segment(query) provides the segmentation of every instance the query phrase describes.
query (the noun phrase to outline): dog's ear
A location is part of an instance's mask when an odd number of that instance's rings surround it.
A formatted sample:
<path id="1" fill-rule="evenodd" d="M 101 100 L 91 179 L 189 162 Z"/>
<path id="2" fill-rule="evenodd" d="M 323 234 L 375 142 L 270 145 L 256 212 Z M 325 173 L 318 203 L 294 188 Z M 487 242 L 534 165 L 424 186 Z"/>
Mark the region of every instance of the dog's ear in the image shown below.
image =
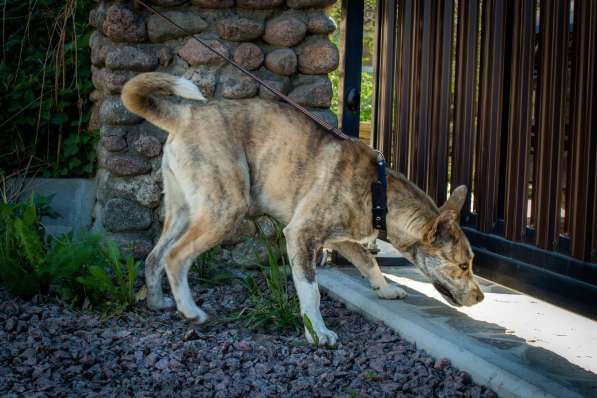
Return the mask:
<path id="1" fill-rule="evenodd" d="M 445 210 L 440 212 L 437 218 L 427 225 L 427 229 L 423 235 L 423 243 L 431 244 L 437 241 L 446 241 L 450 239 L 452 235 L 452 228 L 457 222 L 459 215 L 460 214 L 453 210 Z"/>
<path id="2" fill-rule="evenodd" d="M 467 188 L 464 184 L 455 189 L 445 203 L 439 209 L 440 213 L 443 213 L 449 211 L 455 212 L 458 216 L 465 202 L 467 194 Z M 459 218 L 457 216 L 456 220 Z"/>

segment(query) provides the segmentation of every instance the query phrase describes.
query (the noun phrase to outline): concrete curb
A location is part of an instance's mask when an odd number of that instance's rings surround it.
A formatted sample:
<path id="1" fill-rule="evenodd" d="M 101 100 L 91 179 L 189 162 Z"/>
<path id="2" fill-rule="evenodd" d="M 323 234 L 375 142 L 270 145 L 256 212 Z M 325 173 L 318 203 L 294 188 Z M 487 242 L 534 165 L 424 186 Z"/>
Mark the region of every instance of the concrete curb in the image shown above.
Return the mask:
<path id="1" fill-rule="evenodd" d="M 522 365 L 468 337 L 433 323 L 412 309 L 412 305 L 408 305 L 392 300 L 392 305 L 400 311 L 390 311 L 383 305 L 389 301 L 381 300 L 367 287 L 338 270 L 328 268 L 318 270 L 318 280 L 320 285 L 329 295 L 369 318 L 376 321 L 381 321 L 398 332 L 405 339 L 416 344 L 433 356 L 449 358 L 453 365 L 469 373 L 475 382 L 491 387 L 500 397 L 566 397 L 583 398 L 579 394 L 552 380 Z"/>

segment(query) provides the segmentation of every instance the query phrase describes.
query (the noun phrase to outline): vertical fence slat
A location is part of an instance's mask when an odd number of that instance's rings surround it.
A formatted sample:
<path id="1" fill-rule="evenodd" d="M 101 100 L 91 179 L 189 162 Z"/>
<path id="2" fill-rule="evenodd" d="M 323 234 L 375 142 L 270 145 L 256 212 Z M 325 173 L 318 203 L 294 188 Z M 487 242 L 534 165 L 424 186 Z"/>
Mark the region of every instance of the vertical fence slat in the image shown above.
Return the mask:
<path id="1" fill-rule="evenodd" d="M 453 26 L 453 20 L 454 0 L 445 0 L 440 2 L 434 2 L 437 6 L 436 20 L 432 23 L 436 25 L 436 32 L 434 55 L 433 90 L 432 102 L 430 147 L 427 192 L 438 204 L 442 204 L 446 198 L 448 155 L 448 144 L 450 109 L 450 82 L 451 60 L 451 49 Z"/>
<path id="2" fill-rule="evenodd" d="M 405 0 L 400 3 L 398 11 L 398 36 L 399 44 L 395 62 L 398 74 L 398 78 L 396 84 L 396 99 L 397 105 L 395 108 L 396 138 L 395 143 L 396 147 L 396 169 L 402 173 L 407 174 L 408 164 L 408 157 L 410 141 L 409 132 L 409 116 L 411 112 L 411 88 L 410 84 L 411 78 L 411 64 L 413 33 L 413 0 Z"/>
<path id="3" fill-rule="evenodd" d="M 533 79 L 535 32 L 535 0 L 517 0 L 512 3 L 513 10 L 512 57 L 509 103 L 508 130 L 508 139 L 505 182 L 504 229 L 506 239 L 517 241 L 524 241 L 526 236 L 527 195 L 528 173 L 527 160 L 530 142 L 532 117 L 532 91 Z"/>
<path id="4" fill-rule="evenodd" d="M 481 63 L 478 123 L 478 140 L 477 145 L 475 190 L 478 227 L 482 232 L 492 232 L 496 218 L 499 183 L 499 170 L 504 88 L 505 40 L 506 14 L 506 0 L 485 0 L 483 8 L 483 27 L 481 51 Z"/>
<path id="5" fill-rule="evenodd" d="M 392 149 L 391 140 L 393 126 L 392 123 L 392 117 L 394 113 L 393 93 L 395 69 L 394 71 L 395 30 L 396 0 L 385 0 L 378 2 L 377 12 L 376 53 L 376 59 L 375 72 L 376 80 L 374 96 L 375 102 L 373 121 L 373 131 L 376 138 L 374 142 L 374 146 L 383 153 L 385 157 L 391 161 Z"/>
<path id="6" fill-rule="evenodd" d="M 428 117 L 430 110 L 432 63 L 431 55 L 433 27 L 431 23 L 432 3 L 427 0 L 415 2 L 413 13 L 413 46 L 411 56 L 411 76 L 409 80 L 411 86 L 410 90 L 411 96 L 410 102 L 414 105 L 410 110 L 408 117 L 409 121 L 409 130 L 411 134 L 409 150 L 408 177 L 423 189 L 425 188 L 428 153 L 428 144 L 429 126 Z"/>
<path id="7" fill-rule="evenodd" d="M 575 0 L 574 17 L 574 54 L 573 75 L 574 79 L 572 87 L 571 110 L 570 151 L 569 157 L 570 177 L 568 184 L 570 200 L 567 205 L 567 212 L 570 216 L 570 223 L 569 232 L 571 240 L 571 254 L 577 258 L 597 262 L 597 118 L 597 99 L 595 95 L 597 88 L 597 3 L 593 0 Z"/>
<path id="8" fill-rule="evenodd" d="M 539 76 L 540 80 L 538 91 L 537 138 L 533 185 L 534 195 L 535 233 L 536 245 L 542 248 L 550 250 L 556 247 L 558 241 L 560 220 L 561 176 L 560 170 L 562 161 L 565 129 L 565 90 L 566 92 L 569 2 L 561 1 L 543 2 L 541 6 L 541 50 Z"/>
<path id="9" fill-rule="evenodd" d="M 455 115 L 452 158 L 452 189 L 462 184 L 466 185 L 470 189 L 463 210 L 464 215 L 470 212 L 470 194 L 472 178 L 472 165 L 474 142 L 475 120 L 474 98 L 475 94 L 475 59 L 479 5 L 479 1 L 460 1 L 458 7 L 457 46 L 456 75 L 455 106 Z"/>

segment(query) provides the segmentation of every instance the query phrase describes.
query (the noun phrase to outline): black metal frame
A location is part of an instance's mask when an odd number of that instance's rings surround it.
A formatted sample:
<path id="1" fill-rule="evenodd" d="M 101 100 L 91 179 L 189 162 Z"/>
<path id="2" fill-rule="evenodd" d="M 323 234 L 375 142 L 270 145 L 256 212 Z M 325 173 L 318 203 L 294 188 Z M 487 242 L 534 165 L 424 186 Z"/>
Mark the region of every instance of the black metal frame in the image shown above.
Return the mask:
<path id="1" fill-rule="evenodd" d="M 597 319 L 597 264 L 584 262 L 556 252 L 542 249 L 534 245 L 510 241 L 501 236 L 483 233 L 468 227 L 462 227 L 468 237 L 475 253 L 475 273 L 483 277 L 591 318 Z"/>
<path id="2" fill-rule="evenodd" d="M 510 176 L 512 180 L 505 181 L 506 162 L 499 162 L 499 170 L 494 168 L 484 173 L 495 177 L 489 181 L 477 181 L 478 193 L 489 209 L 482 214 L 466 214 L 463 229 L 469 238 L 476 254 L 475 271 L 481 276 L 593 318 L 597 318 L 597 265 L 588 261 L 597 259 L 597 253 L 587 253 L 590 242 L 575 241 L 560 235 L 557 244 L 543 238 L 544 244 L 538 244 L 535 231 L 520 225 L 513 225 L 514 210 L 521 212 L 519 224 L 526 220 L 526 177 L 517 175 Z M 508 134 L 513 131 L 515 136 L 519 136 L 517 125 L 505 130 L 508 120 L 529 124 L 529 115 L 524 104 L 511 103 L 510 97 L 502 98 L 507 90 L 517 93 L 528 89 L 530 71 L 507 68 L 502 70 L 502 63 L 510 65 L 513 55 L 532 51 L 535 27 L 534 0 L 505 3 L 487 0 L 483 16 L 488 32 L 484 37 L 485 62 L 482 68 L 486 83 L 481 89 L 481 115 L 488 118 L 480 120 L 486 153 L 481 153 L 492 166 L 497 155 L 517 161 L 516 154 L 507 154 L 521 145 L 508 145 Z M 376 78 L 373 129 L 374 147 L 382 151 L 394 168 L 404 170 L 402 163 L 406 158 L 409 145 L 399 137 L 390 136 L 395 111 L 406 112 L 407 102 L 396 100 L 394 90 L 409 89 L 397 86 L 395 73 L 410 76 L 410 72 L 395 67 L 400 58 L 408 55 L 412 49 L 395 48 L 396 40 L 410 32 L 411 26 L 397 27 L 398 19 L 413 12 L 427 12 L 433 2 L 426 1 L 423 8 L 414 10 L 412 0 L 402 2 L 400 14 L 396 12 L 398 4 L 397 0 L 379 0 L 377 13 Z M 362 46 L 352 43 L 362 43 L 364 1 L 342 0 L 345 36 L 350 46 L 345 46 L 342 126 L 348 134 L 358 138 L 359 108 L 350 107 L 349 94 L 360 87 Z M 583 200 L 573 206 L 579 214 L 589 213 L 591 189 L 597 189 L 589 183 L 591 170 L 583 166 L 578 168 L 576 188 L 581 190 Z M 589 2 L 581 2 L 574 17 L 593 29 L 577 33 L 584 36 L 583 42 L 596 35 L 594 25 L 586 23 L 597 19 L 597 8 Z M 592 65 L 585 50 L 579 49 L 578 71 L 575 83 L 582 88 L 584 80 L 593 81 Z M 593 146 L 595 134 L 579 137 L 575 150 L 583 155 L 579 159 L 595 158 Z M 476 40 L 476 27 L 462 24 L 459 42 L 467 43 Z M 571 220 L 572 228 L 583 232 L 591 227 L 591 217 L 576 217 Z M 406 265 L 408 261 L 392 257 L 377 257 L 379 265 Z M 579 101 L 586 107 L 575 111 L 579 115 L 591 114 L 586 108 L 594 109 L 594 101 Z M 509 115 L 508 111 L 520 113 L 520 117 L 487 117 L 498 114 Z M 442 202 L 432 187 L 425 187 L 438 202 Z M 335 254 L 334 262 L 345 265 L 349 262 Z M 516 34 L 522 35 L 528 43 L 509 36 Z M 468 158 L 470 150 L 465 148 L 460 158 Z M 477 21 L 478 17 L 475 9 L 471 9 L 472 20 Z M 523 201 L 515 206 L 511 202 L 520 196 Z M 576 123 L 594 123 L 577 117 Z M 432 25 L 439 20 L 428 15 Z M 462 9 L 461 20 L 469 10 Z M 525 44 L 516 51 L 510 47 Z M 394 156 L 397 149 L 405 154 Z M 502 136 L 491 133 L 503 130 Z M 510 193 L 516 184 L 516 194 Z M 434 165 L 432 155 L 428 163 Z M 409 18 L 404 18 L 404 24 L 408 24 Z M 472 57 L 461 56 L 465 60 Z M 410 39 L 404 43 L 412 44 Z"/>
<path id="3" fill-rule="evenodd" d="M 360 93 L 361 85 L 363 28 L 364 20 L 364 1 L 360 0 L 342 0 L 342 12 L 344 19 L 344 43 L 361 43 L 361 45 L 344 45 L 344 58 L 342 61 L 343 65 L 344 77 L 342 97 L 342 120 L 341 125 L 343 130 L 347 135 L 358 138 L 359 134 L 360 98 Z"/>

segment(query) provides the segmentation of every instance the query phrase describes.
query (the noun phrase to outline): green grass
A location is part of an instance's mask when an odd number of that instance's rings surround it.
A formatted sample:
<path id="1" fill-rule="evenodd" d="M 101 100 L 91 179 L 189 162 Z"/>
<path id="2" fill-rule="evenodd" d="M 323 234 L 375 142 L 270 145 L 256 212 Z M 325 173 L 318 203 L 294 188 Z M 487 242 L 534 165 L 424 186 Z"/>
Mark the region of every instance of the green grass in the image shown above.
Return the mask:
<path id="1" fill-rule="evenodd" d="M 285 241 L 280 225 L 276 222 L 275 235 L 271 238 L 266 237 L 263 231 L 257 226 L 259 233 L 259 238 L 266 250 L 266 261 L 257 260 L 262 278 L 262 282 L 250 274 L 243 280 L 248 293 L 247 305 L 238 315 L 238 319 L 242 319 L 246 327 L 251 329 L 288 330 L 299 331 L 302 326 L 298 299 L 295 293 L 289 290 L 289 284 L 291 280 L 291 271 L 285 253 Z"/>

